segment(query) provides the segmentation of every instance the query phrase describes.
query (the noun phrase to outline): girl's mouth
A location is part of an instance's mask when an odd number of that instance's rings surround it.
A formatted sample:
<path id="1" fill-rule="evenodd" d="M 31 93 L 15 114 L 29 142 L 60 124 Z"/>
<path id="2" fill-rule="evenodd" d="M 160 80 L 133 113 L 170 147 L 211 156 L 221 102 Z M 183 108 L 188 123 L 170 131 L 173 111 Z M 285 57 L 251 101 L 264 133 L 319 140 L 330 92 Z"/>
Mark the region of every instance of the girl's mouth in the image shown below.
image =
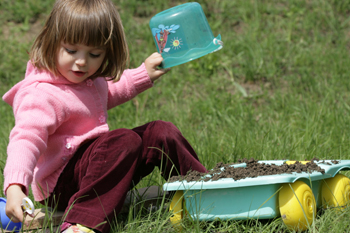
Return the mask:
<path id="1" fill-rule="evenodd" d="M 81 77 L 85 75 L 86 73 L 87 72 L 77 71 L 72 71 L 76 76 Z"/>

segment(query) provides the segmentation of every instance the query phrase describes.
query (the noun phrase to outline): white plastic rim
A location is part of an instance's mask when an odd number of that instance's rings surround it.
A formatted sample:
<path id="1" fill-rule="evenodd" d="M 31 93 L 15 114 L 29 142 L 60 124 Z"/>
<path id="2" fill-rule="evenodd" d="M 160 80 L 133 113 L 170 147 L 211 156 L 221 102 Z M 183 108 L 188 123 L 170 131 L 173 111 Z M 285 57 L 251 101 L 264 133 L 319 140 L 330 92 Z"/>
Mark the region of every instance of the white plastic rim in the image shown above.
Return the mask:
<path id="1" fill-rule="evenodd" d="M 33 203 L 28 197 L 24 197 L 26 198 L 23 198 L 22 203 L 22 207 L 24 211 L 25 212 L 29 214 L 30 215 L 34 214 L 34 212 L 35 208 Z"/>
<path id="2" fill-rule="evenodd" d="M 218 45 L 218 44 L 222 46 L 223 46 L 223 42 L 222 41 L 217 39 L 218 38 L 214 38 L 213 41 L 214 45 Z"/>

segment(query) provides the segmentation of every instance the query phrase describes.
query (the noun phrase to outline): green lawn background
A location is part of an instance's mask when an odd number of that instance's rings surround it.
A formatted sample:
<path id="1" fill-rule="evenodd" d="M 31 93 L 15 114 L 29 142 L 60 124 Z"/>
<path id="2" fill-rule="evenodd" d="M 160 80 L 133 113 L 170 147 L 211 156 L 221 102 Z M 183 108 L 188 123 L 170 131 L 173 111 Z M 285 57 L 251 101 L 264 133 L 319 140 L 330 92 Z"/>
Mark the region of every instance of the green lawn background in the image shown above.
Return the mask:
<path id="1" fill-rule="evenodd" d="M 150 121 L 159 119 L 172 122 L 177 125 L 196 150 L 203 164 L 209 169 L 219 162 L 234 162 L 241 158 L 306 160 L 316 157 L 322 159 L 349 159 L 350 113 L 349 51 L 350 47 L 350 1 L 324 0 L 283 0 L 279 1 L 265 0 L 199 0 L 215 37 L 220 33 L 225 47 L 219 51 L 174 68 L 155 83 L 155 87 L 109 112 L 110 129 L 125 127 L 132 128 Z M 0 94 L 3 95 L 10 87 L 23 78 L 28 58 L 27 52 L 52 8 L 53 0 L 34 0 L 24 1 L 0 0 Z M 161 11 L 186 2 L 173 0 L 169 1 L 153 0 L 145 1 L 127 0 L 114 1 L 121 15 L 128 40 L 131 55 L 130 67 L 137 67 L 152 53 L 156 50 L 148 23 L 152 16 Z M 0 145 L 1 171 L 5 165 L 8 136 L 14 122 L 11 108 L 2 101 L 0 107 Z M 321 217 L 313 231 L 320 231 L 320 229 L 334 230 L 331 223 L 334 219 L 326 214 L 327 218 Z M 240 229 L 244 226 L 254 233 L 253 226 L 234 224 L 216 226 L 212 229 Z M 139 185 L 160 184 L 164 182 L 156 171 L 151 178 Z M 209 231 L 210 227 L 203 227 L 196 223 L 191 229 L 197 231 Z M 272 224 L 258 226 L 257 230 L 271 229 Z M 347 228 L 341 228 L 342 224 L 349 225 L 340 220 L 339 229 L 348 232 Z"/>

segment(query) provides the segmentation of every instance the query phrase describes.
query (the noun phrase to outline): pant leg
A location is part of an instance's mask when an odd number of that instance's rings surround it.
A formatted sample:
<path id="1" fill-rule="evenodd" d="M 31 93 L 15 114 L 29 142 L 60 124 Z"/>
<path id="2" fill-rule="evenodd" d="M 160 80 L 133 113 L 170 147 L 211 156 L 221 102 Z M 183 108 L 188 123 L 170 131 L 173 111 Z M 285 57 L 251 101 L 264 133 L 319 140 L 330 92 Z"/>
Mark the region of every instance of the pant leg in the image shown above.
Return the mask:
<path id="1" fill-rule="evenodd" d="M 62 173 L 61 173 L 53 192 L 47 199 L 40 202 L 41 204 L 46 205 L 55 209 L 59 211 L 65 211 L 71 198 L 78 190 L 78 183 L 74 177 L 74 173 L 77 162 L 81 160 L 84 153 L 87 148 L 92 144 L 94 140 L 92 140 L 87 143 L 83 144 L 77 151 L 67 164 Z"/>
<path id="2" fill-rule="evenodd" d="M 197 155 L 190 144 L 184 137 L 176 126 L 170 122 L 160 121 L 154 121 L 133 129 L 142 139 L 142 156 L 138 164 L 133 180 L 136 185 L 139 180 L 151 173 L 156 165 L 161 171 L 162 176 L 166 180 L 172 176 L 177 175 L 185 175 L 190 170 L 195 170 L 201 172 L 207 172 L 207 170 L 200 162 Z"/>
<path id="3" fill-rule="evenodd" d="M 66 207 L 65 211 L 66 215 L 65 221 L 72 223 L 79 223 L 102 232 L 109 232 L 110 228 L 110 223 L 121 209 L 129 189 L 136 166 L 142 151 L 142 142 L 140 137 L 134 131 L 127 129 L 118 129 L 109 132 L 99 137 L 87 147 L 85 151 L 80 151 L 71 158 L 76 160 L 69 163 L 59 179 L 53 194 L 49 197 L 49 202 L 53 202 L 54 196 L 59 198 L 57 206 L 61 209 Z"/>
<path id="4" fill-rule="evenodd" d="M 185 175 L 189 169 L 206 172 L 205 167 L 200 163 L 196 154 L 190 145 L 180 132 L 172 123 L 160 121 L 155 121 L 131 130 L 123 129 L 114 130 L 103 135 L 97 139 L 88 146 L 78 151 L 66 168 L 59 180 L 53 195 L 59 198 L 59 207 L 68 206 L 66 210 L 67 216 L 65 221 L 73 223 L 79 223 L 102 232 L 108 232 L 110 228 L 109 222 L 97 227 L 95 226 L 105 221 L 113 221 L 114 217 L 118 214 L 124 202 L 126 195 L 129 190 L 131 185 L 136 183 L 143 177 L 151 173 L 155 166 L 159 167 L 162 163 L 167 165 L 162 167 L 163 177 L 167 179 L 171 175 Z M 65 191 L 64 187 L 68 187 L 69 191 Z"/>

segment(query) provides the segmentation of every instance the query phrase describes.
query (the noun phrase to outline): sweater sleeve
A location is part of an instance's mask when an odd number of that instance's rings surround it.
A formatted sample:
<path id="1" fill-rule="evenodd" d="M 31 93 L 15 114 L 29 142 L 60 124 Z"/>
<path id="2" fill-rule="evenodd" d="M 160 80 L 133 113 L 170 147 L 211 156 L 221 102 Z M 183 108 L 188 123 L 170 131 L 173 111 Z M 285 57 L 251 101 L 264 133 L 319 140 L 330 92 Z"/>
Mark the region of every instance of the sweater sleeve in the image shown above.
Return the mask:
<path id="1" fill-rule="evenodd" d="M 145 67 L 144 62 L 141 66 L 135 69 L 131 69 L 125 70 L 121 77 L 119 81 L 115 82 L 116 81 L 108 81 L 108 88 L 109 90 L 108 95 L 108 110 L 123 103 L 133 98 L 142 92 L 148 89 L 153 86 L 153 83 L 149 77 Z"/>
<path id="2" fill-rule="evenodd" d="M 40 155 L 46 150 L 48 137 L 56 130 L 63 119 L 64 112 L 63 105 L 48 93 L 45 92 L 34 87 L 27 87 L 16 94 L 13 104 L 13 108 L 15 119 L 15 125 L 10 134 L 10 138 L 7 150 L 7 155 L 8 155 L 4 172 L 4 193 L 11 184 L 22 184 L 26 189 L 25 191 L 28 195 L 28 188 L 33 179 L 33 172 Z"/>

